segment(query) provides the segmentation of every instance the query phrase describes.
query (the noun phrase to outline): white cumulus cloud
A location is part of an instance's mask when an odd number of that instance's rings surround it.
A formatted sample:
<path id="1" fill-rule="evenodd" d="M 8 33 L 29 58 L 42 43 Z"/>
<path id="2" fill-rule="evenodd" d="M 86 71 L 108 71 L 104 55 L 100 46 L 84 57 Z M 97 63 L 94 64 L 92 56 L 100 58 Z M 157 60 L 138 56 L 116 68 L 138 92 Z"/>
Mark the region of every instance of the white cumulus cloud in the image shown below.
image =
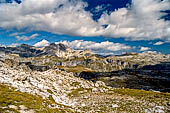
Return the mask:
<path id="1" fill-rule="evenodd" d="M 152 40 L 159 39 L 167 41 L 170 41 L 170 21 L 166 21 L 160 18 L 166 14 L 160 11 L 169 10 L 170 8 L 170 0 L 132 0 L 132 5 L 128 8 L 121 8 L 115 11 L 108 15 L 105 12 L 97 22 L 92 19 L 92 14 L 84 10 L 84 9 L 87 4 L 79 0 L 74 1 L 66 0 L 47 0 L 31 0 L 23 0 L 21 4 L 14 3 L 10 4 L 0 4 L 0 16 L 1 14 L 0 23 L 0 28 L 9 29 L 15 28 L 19 30 L 25 29 L 34 30 L 45 31 L 57 34 L 66 34 L 80 36 L 101 36 L 117 38 L 120 37 L 124 37 L 125 39 L 136 40 Z M 105 28 L 101 25 L 109 25 Z"/>
<path id="2" fill-rule="evenodd" d="M 15 32 L 10 34 L 7 36 L 11 36 L 10 37 L 19 35 L 26 34 L 23 32 Z"/>
<path id="3" fill-rule="evenodd" d="M 151 49 L 152 48 L 146 47 L 142 47 L 141 46 L 140 51 L 147 51 Z"/>
<path id="4" fill-rule="evenodd" d="M 7 47 L 4 45 L 0 44 L 0 47 Z"/>
<path id="5" fill-rule="evenodd" d="M 36 38 L 36 37 L 40 35 L 38 34 L 34 34 L 30 36 L 16 36 L 17 40 L 24 40 L 24 41 Z"/>
<path id="6" fill-rule="evenodd" d="M 13 43 L 9 45 L 7 46 L 9 47 L 16 47 L 20 45 L 19 43 Z"/>
<path id="7" fill-rule="evenodd" d="M 132 4 L 131 8 L 123 8 L 119 9 L 116 11 L 111 13 L 110 15 L 104 14 L 100 19 L 101 24 L 107 24 L 109 25 L 106 31 L 105 35 L 113 37 L 126 37 L 131 39 L 132 40 L 148 40 L 161 39 L 168 40 L 170 36 L 169 27 L 170 29 L 170 22 L 168 21 L 163 21 L 165 20 L 159 18 L 165 14 L 160 12 L 161 10 L 165 10 L 170 8 L 170 1 L 166 0 L 162 1 L 162 2 L 159 0 L 132 0 Z"/>
<path id="8" fill-rule="evenodd" d="M 36 44 L 33 45 L 36 47 L 44 47 L 49 45 L 50 43 L 46 40 L 45 39 L 41 41 L 36 43 Z"/>
<path id="9" fill-rule="evenodd" d="M 91 41 L 75 40 L 73 41 L 66 41 L 56 42 L 56 44 L 61 43 L 65 44 L 66 45 L 71 48 L 78 50 L 82 50 L 87 49 L 91 50 L 96 53 L 103 54 L 113 54 L 118 51 L 123 51 L 121 52 L 127 51 L 134 48 L 134 47 L 129 46 L 124 44 L 119 43 L 115 43 L 107 41 L 101 42 L 99 43 Z"/>
<path id="10" fill-rule="evenodd" d="M 161 41 L 160 41 L 153 44 L 156 45 L 161 45 L 165 43 Z"/>

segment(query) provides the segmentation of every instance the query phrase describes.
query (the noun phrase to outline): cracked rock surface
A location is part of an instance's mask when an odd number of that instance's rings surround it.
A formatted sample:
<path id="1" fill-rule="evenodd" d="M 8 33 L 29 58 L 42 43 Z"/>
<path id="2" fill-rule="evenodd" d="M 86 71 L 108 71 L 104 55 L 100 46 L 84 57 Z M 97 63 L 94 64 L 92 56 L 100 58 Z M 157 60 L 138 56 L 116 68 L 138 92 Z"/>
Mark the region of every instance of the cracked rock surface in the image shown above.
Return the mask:
<path id="1" fill-rule="evenodd" d="M 144 112 L 148 113 L 157 112 L 165 113 L 169 111 L 169 107 L 167 103 L 170 99 L 170 95 L 165 93 L 148 92 L 144 91 L 137 90 L 123 89 L 116 89 L 108 87 L 101 81 L 97 81 L 96 83 L 76 77 L 70 72 L 63 71 L 56 69 L 51 69 L 43 72 L 35 71 L 26 71 L 19 69 L 12 68 L 8 65 L 0 61 L 0 84 L 6 84 L 9 86 L 14 87 L 16 92 L 27 93 L 33 95 L 37 95 L 45 99 L 54 101 L 54 103 L 50 103 L 46 106 L 50 109 L 56 110 L 54 111 L 59 113 L 58 109 L 69 109 L 69 112 L 85 112 L 89 113 L 98 112 L 105 112 L 116 113 L 123 112 L 127 113 L 133 111 Z M 17 111 L 21 113 L 34 113 L 39 112 L 34 109 L 27 108 L 26 106 L 22 105 L 17 106 L 9 104 L 7 107 L 1 107 L 1 101 L 0 103 L 0 109 L 9 109 L 8 111 L 12 110 Z M 32 101 L 34 100 L 29 100 Z"/>

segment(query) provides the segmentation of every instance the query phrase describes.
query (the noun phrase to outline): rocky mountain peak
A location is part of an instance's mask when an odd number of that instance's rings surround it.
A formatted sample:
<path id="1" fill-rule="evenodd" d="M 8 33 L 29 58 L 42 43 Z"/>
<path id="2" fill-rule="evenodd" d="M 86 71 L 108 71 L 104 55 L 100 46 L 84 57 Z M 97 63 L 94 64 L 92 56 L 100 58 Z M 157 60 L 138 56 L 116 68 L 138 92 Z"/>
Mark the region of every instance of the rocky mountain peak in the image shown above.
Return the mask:
<path id="1" fill-rule="evenodd" d="M 46 53 L 48 55 L 56 56 L 60 56 L 61 53 L 65 53 L 67 51 L 68 47 L 63 44 L 59 43 L 59 44 L 52 43 L 48 46 L 47 46 L 43 49 L 44 53 Z"/>
<path id="2" fill-rule="evenodd" d="M 22 44 L 19 46 L 15 48 L 22 49 L 26 49 L 26 50 L 30 49 L 34 49 L 34 47 L 30 45 L 26 44 Z"/>
<path id="3" fill-rule="evenodd" d="M 63 44 L 59 43 L 60 44 L 51 43 L 50 45 L 45 47 L 44 50 L 48 52 L 49 51 L 66 51 L 66 50 L 68 47 Z"/>

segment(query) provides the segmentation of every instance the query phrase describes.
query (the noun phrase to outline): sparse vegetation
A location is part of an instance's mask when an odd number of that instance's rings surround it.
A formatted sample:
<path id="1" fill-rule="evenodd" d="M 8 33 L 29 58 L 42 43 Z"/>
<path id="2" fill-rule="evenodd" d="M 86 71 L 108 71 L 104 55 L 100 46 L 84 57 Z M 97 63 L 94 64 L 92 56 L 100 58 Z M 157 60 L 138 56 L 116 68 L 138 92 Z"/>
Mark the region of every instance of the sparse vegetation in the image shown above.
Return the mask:
<path id="1" fill-rule="evenodd" d="M 170 94 L 150 91 L 138 90 L 137 89 L 156 90 L 162 89 L 165 91 L 170 90 L 168 85 L 169 81 L 169 62 L 170 56 L 161 54 L 141 54 L 117 56 L 110 56 L 108 57 L 95 55 L 90 53 L 86 54 L 86 51 L 73 51 L 70 49 L 67 50 L 63 45 L 57 45 L 53 44 L 49 47 L 46 47 L 48 54 L 43 51 L 38 51 L 44 53 L 39 55 L 34 52 L 24 52 L 24 57 L 16 56 L 18 57 L 8 55 L 8 54 L 0 59 L 0 83 L 5 83 L 9 85 L 1 84 L 0 87 L 0 113 L 12 112 L 17 113 L 22 113 L 21 106 L 26 108 L 26 110 L 32 110 L 38 113 L 56 113 L 87 112 L 108 113 L 113 112 L 120 113 L 124 112 L 131 113 L 143 113 L 148 110 L 152 113 L 156 112 L 158 110 L 169 113 L 170 111 L 168 102 L 170 102 Z M 147 70 L 148 68 L 143 69 L 143 66 L 151 66 L 159 70 Z M 27 49 L 33 50 L 31 48 L 26 46 Z M 17 53 L 22 51 L 16 49 Z M 125 89 L 128 88 L 134 88 L 135 87 L 136 89 Z M 63 47 L 65 48 L 60 48 L 59 46 Z M 44 68 L 44 66 L 49 68 Z M 165 68 L 162 70 L 159 69 Z"/>
<path id="2" fill-rule="evenodd" d="M 67 95 L 71 97 L 77 97 L 82 95 L 80 94 L 83 94 L 91 92 L 91 89 L 87 89 L 86 87 L 86 89 L 82 88 L 78 88 L 78 89 L 71 90 L 73 91 Z"/>
<path id="3" fill-rule="evenodd" d="M 170 93 L 163 93 L 159 92 L 161 93 L 157 93 L 150 91 L 141 90 L 135 89 L 114 89 L 113 91 L 116 93 L 123 95 L 126 95 L 134 97 L 138 99 L 144 100 L 152 102 L 156 102 L 160 104 L 166 103 L 166 102 L 170 101 Z"/>
<path id="4" fill-rule="evenodd" d="M 86 71 L 91 72 L 92 70 L 84 66 L 80 66 L 68 67 L 61 66 L 57 66 L 57 68 L 61 69 L 65 69 L 63 70 L 70 72 L 75 72 L 79 73 L 83 71 Z"/>
<path id="5" fill-rule="evenodd" d="M 51 95 L 52 94 L 54 93 L 49 89 L 47 89 L 47 93 L 48 91 Z"/>
<path id="6" fill-rule="evenodd" d="M 70 85 L 72 86 L 76 86 L 75 87 L 80 85 L 80 83 L 78 82 L 74 82 Z"/>
<path id="7" fill-rule="evenodd" d="M 55 109 L 57 108 L 53 109 L 49 108 L 48 105 L 56 103 L 55 102 L 50 96 L 49 100 L 42 99 L 42 97 L 33 95 L 27 93 L 23 93 L 18 91 L 15 91 L 15 89 L 6 85 L 2 84 L 0 86 L 0 113 L 8 113 L 6 112 L 14 113 L 12 112 L 16 113 L 20 113 L 19 110 L 20 112 L 20 107 L 18 106 L 22 105 L 24 106 L 29 110 L 33 110 L 37 113 L 62 113 L 68 111 L 72 112 L 70 110 L 66 108 L 62 109 Z M 18 109 L 9 108 L 10 105 L 13 105 L 17 107 Z"/>

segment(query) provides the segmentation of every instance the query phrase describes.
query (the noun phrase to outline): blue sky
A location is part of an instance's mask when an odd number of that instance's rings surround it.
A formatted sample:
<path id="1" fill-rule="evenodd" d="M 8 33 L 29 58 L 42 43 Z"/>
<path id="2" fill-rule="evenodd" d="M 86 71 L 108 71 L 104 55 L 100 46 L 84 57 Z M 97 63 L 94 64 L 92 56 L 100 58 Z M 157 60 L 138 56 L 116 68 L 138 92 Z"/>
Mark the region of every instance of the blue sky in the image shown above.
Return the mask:
<path id="1" fill-rule="evenodd" d="M 22 1 L 16 0 L 17 3 L 13 0 L 8 1 L 0 0 L 0 44 L 8 46 L 12 44 L 19 44 L 24 43 L 28 44 L 33 45 L 44 40 L 48 41 L 49 43 L 56 42 L 60 42 L 67 41 L 66 45 L 67 44 L 76 44 L 71 48 L 76 48 L 89 49 L 93 50 L 98 53 L 107 53 L 120 54 L 126 52 L 136 52 L 151 51 L 155 51 L 163 53 L 168 54 L 170 53 L 170 23 L 169 19 L 170 1 L 166 0 L 161 1 L 159 0 L 116 0 L 102 0 L 98 1 L 90 0 L 63 0 L 62 2 L 58 0 L 52 0 L 48 3 L 44 0 L 26 0 Z M 87 43 L 88 46 L 83 45 L 83 43 Z M 75 42 L 75 40 L 79 40 L 79 42 Z M 34 8 L 33 3 L 35 6 Z M 101 43 L 106 42 L 108 43 Z"/>

